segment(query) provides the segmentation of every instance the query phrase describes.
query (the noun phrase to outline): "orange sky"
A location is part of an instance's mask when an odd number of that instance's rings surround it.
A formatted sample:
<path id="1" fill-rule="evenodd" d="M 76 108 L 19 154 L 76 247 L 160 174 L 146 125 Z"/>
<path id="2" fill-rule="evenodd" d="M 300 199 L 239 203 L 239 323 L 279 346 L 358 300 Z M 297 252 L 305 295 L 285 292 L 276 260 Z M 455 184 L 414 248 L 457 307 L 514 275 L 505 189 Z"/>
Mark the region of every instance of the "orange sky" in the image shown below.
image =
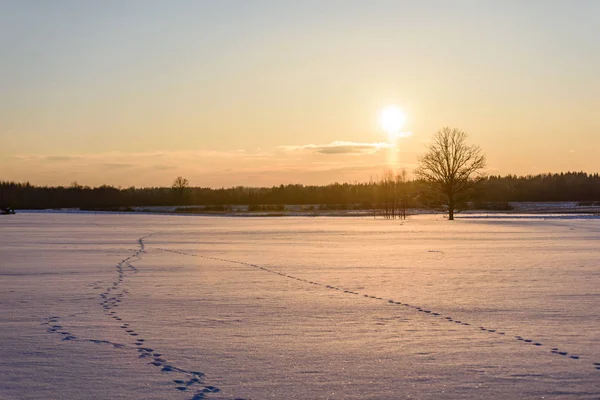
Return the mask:
<path id="1" fill-rule="evenodd" d="M 176 2 L 76 3 L 65 1 L 46 3 L 16 2 L 0 4 L 0 141 L 0 179 L 55 185 L 76 181 L 86 185 L 147 186 L 169 185 L 177 175 L 186 176 L 193 185 L 218 187 L 365 181 L 390 167 L 412 170 L 431 135 L 444 125 L 462 129 L 487 153 L 489 174 L 529 174 L 572 170 L 598 172 L 597 150 L 600 146 L 600 49 L 600 2 L 433 1 L 415 2 L 391 1 L 259 1 L 250 3 L 225 1 L 219 2 Z M 391 146 L 377 119 L 380 110 L 392 103 L 402 108 L 408 116 L 404 130 L 414 133 Z"/>

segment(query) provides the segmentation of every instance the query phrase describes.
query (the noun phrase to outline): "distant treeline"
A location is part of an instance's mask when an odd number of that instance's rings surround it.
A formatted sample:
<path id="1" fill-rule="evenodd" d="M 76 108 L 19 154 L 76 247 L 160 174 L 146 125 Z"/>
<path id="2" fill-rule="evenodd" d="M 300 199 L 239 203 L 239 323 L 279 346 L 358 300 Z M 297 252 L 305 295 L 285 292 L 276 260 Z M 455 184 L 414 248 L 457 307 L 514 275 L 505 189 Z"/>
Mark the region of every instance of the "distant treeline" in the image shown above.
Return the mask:
<path id="1" fill-rule="evenodd" d="M 276 186 L 268 188 L 238 187 L 215 189 L 198 187 L 180 188 L 163 187 L 141 188 L 132 187 L 123 189 L 105 185 L 93 188 L 76 184 L 66 187 L 42 187 L 24 183 L 0 181 L 0 207 L 11 207 L 17 209 L 37 209 L 62 208 L 103 209 L 136 206 L 215 205 L 280 205 L 287 204 L 350 205 L 367 209 L 379 207 L 386 196 L 385 182 L 349 183 L 316 186 L 293 184 Z M 581 201 L 596 202 L 600 201 L 600 177 L 597 173 L 570 172 L 555 174 L 544 174 L 532 176 L 491 176 L 485 179 L 474 192 L 472 198 L 477 203 L 524 201 Z M 426 194 L 425 186 L 420 181 L 403 181 L 398 183 L 397 189 L 408 202 L 408 206 L 431 205 L 431 199 Z"/>

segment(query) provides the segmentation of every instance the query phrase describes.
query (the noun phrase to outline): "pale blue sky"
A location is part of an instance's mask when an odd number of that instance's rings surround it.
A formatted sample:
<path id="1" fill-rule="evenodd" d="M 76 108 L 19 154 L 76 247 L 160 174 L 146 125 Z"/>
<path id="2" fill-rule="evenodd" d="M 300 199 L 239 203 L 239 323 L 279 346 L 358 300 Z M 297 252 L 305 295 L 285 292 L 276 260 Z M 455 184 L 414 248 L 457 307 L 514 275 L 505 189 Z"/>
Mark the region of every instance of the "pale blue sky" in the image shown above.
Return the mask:
<path id="1" fill-rule="evenodd" d="M 397 167 L 412 170 L 429 137 L 444 124 L 462 129 L 487 152 L 490 174 L 556 172 L 570 170 L 599 171 L 596 153 L 600 141 L 600 1 L 47 1 L 0 1 L 0 179 L 28 180 L 39 184 L 67 184 L 74 179 L 86 184 L 167 185 L 175 175 L 187 175 L 194 184 L 205 186 L 258 185 L 365 180 L 386 168 L 393 159 Z M 388 140 L 377 123 L 377 112 L 392 103 L 406 110 L 411 137 L 400 141 L 393 157 L 388 148 L 363 146 Z M 356 144 L 357 151 L 324 153 L 314 150 L 337 141 Z"/>

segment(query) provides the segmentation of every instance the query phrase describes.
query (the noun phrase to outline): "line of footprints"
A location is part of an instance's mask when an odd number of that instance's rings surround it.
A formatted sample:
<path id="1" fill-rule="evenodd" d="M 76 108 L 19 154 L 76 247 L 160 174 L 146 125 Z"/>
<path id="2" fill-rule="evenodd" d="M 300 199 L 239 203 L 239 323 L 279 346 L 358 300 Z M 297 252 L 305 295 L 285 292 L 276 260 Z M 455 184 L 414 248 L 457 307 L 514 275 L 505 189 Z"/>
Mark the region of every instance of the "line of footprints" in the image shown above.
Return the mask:
<path id="1" fill-rule="evenodd" d="M 199 400 L 206 399 L 208 395 L 221 392 L 217 386 L 205 385 L 203 379 L 204 373 L 197 371 L 192 371 L 181 368 L 166 360 L 165 356 L 152 348 L 146 346 L 145 340 L 128 323 L 124 323 L 122 318 L 115 311 L 129 292 L 120 287 L 125 278 L 139 271 L 130 263 L 135 259 L 139 259 L 139 255 L 144 252 L 145 246 L 143 242 L 146 237 L 138 239 L 139 249 L 132 255 L 124 259 L 116 265 L 117 279 L 100 294 L 102 308 L 105 315 L 121 323 L 120 328 L 134 341 L 132 346 L 111 342 L 107 340 L 85 339 L 80 338 L 65 330 L 59 321 L 59 316 L 52 316 L 45 319 L 42 325 L 46 326 L 48 332 L 60 334 L 64 340 L 85 341 L 100 344 L 109 344 L 116 348 L 133 349 L 137 351 L 139 359 L 148 360 L 149 364 L 159 368 L 162 373 L 172 374 L 179 374 L 178 379 L 172 379 L 175 389 L 182 392 L 188 392 L 192 394 L 191 400 Z M 89 285 L 97 289 L 102 289 L 100 280 Z M 240 397 L 234 400 L 245 400 Z"/>
<path id="2" fill-rule="evenodd" d="M 448 322 L 464 326 L 472 326 L 470 323 L 455 319 L 449 316 L 445 316 L 440 313 L 419 306 L 401 302 L 391 299 L 387 300 L 381 297 L 361 293 L 330 285 L 320 283 L 306 279 L 300 278 L 274 270 L 269 269 L 256 264 L 233 260 L 201 255 L 179 251 L 171 250 L 162 248 L 158 248 L 158 250 L 175 253 L 188 256 L 197 257 L 219 261 L 238 264 L 247 266 L 290 279 L 299 281 L 331 290 L 339 291 L 344 293 L 382 301 L 385 301 L 390 304 L 406 307 L 429 316 L 440 318 Z M 558 348 L 551 348 L 550 353 L 570 358 L 574 360 L 580 360 L 582 356 L 569 353 Z M 518 335 L 512 337 L 518 341 L 535 346 L 542 347 L 543 343 Z M 489 328 L 482 326 L 478 326 L 479 330 L 507 337 L 510 337 L 505 332 L 498 330 Z M 600 371 L 600 362 L 594 362 L 593 365 L 596 370 Z"/>

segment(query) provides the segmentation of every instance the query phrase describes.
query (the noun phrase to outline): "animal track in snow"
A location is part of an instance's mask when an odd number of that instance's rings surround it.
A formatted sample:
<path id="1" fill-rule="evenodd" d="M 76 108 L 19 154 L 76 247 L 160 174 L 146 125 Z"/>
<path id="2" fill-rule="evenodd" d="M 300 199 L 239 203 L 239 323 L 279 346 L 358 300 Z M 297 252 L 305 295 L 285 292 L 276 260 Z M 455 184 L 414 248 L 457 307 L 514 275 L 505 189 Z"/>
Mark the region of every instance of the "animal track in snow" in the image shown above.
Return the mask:
<path id="1" fill-rule="evenodd" d="M 65 329 L 59 322 L 60 316 L 52 316 L 45 318 L 41 325 L 46 327 L 47 332 L 51 333 L 55 333 L 61 336 L 63 341 L 68 340 L 83 342 L 90 342 L 98 344 L 109 344 L 116 348 L 121 348 L 128 347 L 122 344 L 113 342 L 106 340 L 81 338 L 73 334 Z"/>
<path id="2" fill-rule="evenodd" d="M 281 276 L 290 279 L 321 287 L 328 290 L 334 290 L 339 291 L 345 294 L 361 295 L 364 299 L 373 299 L 379 301 L 384 300 L 387 304 L 395 306 L 402 306 L 410 308 L 425 315 L 439 319 L 439 320 L 457 324 L 468 327 L 472 327 L 472 324 L 461 320 L 456 320 L 450 316 L 444 316 L 440 313 L 420 306 L 410 304 L 392 299 L 386 299 L 369 294 L 357 292 L 335 286 L 324 284 L 308 279 L 301 278 L 274 270 L 255 264 L 246 262 L 196 254 L 156 247 L 157 250 L 189 256 L 202 258 L 242 265 L 254 268 L 269 273 Z M 544 346 L 541 342 L 519 336 L 514 336 L 515 339 L 529 345 L 540 347 Z M 506 337 L 506 332 L 492 328 L 479 326 L 480 331 Z M 561 351 L 557 348 L 553 348 L 550 353 L 565 356 L 569 354 L 565 351 Z M 572 355 L 568 357 L 575 360 L 581 360 L 581 355 Z M 595 370 L 600 370 L 600 363 L 594 363 Z"/>
<path id="3" fill-rule="evenodd" d="M 123 320 L 116 311 L 128 292 L 121 289 L 121 285 L 126 278 L 134 274 L 138 273 L 138 269 L 131 263 L 140 259 L 140 254 L 145 252 L 144 240 L 153 234 L 137 239 L 139 248 L 130 256 L 120 261 L 116 266 L 116 279 L 109 285 L 102 285 L 102 281 L 94 282 L 88 286 L 98 290 L 105 288 L 99 296 L 101 306 L 105 315 L 110 318 L 121 322 L 120 328 L 135 341 L 130 346 L 101 339 L 81 339 L 63 328 L 59 321 L 59 316 L 51 316 L 45 319 L 42 323 L 49 333 L 61 334 L 63 340 L 85 341 L 100 344 L 109 344 L 116 348 L 133 349 L 137 351 L 139 359 L 149 359 L 148 364 L 160 369 L 161 373 L 181 375 L 183 379 L 171 379 L 176 384 L 175 390 L 192 394 L 190 400 L 198 400 L 205 399 L 212 393 L 217 393 L 221 391 L 217 386 L 205 385 L 203 381 L 204 373 L 197 371 L 192 371 L 177 367 L 174 363 L 168 362 L 162 354 L 149 347 L 143 347 L 146 341 L 133 329 L 129 323 L 122 323 Z M 245 400 L 240 398 L 236 400 Z"/>

